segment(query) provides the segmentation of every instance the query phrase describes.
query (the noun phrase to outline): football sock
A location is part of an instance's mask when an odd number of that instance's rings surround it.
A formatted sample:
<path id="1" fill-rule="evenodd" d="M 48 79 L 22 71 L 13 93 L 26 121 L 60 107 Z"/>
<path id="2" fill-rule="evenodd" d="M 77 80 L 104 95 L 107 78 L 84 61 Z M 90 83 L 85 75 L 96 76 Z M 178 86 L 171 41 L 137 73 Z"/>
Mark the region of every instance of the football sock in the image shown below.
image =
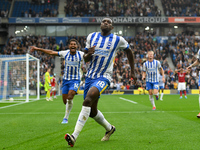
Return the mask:
<path id="1" fill-rule="evenodd" d="M 182 97 L 182 91 L 180 91 L 180 97 Z"/>
<path id="2" fill-rule="evenodd" d="M 161 93 L 161 95 L 160 99 L 162 99 L 164 94 L 165 93 Z"/>
<path id="3" fill-rule="evenodd" d="M 56 91 L 54 91 L 54 96 L 56 96 Z"/>
<path id="4" fill-rule="evenodd" d="M 153 95 L 149 95 L 149 99 L 153 107 L 155 107 L 155 103 L 154 100 Z"/>
<path id="5" fill-rule="evenodd" d="M 185 96 L 186 96 L 186 91 L 185 90 L 183 91 Z"/>
<path id="6" fill-rule="evenodd" d="M 50 97 L 52 97 L 52 91 L 50 94 Z"/>
<path id="7" fill-rule="evenodd" d="M 200 106 L 200 93 L 199 95 L 199 108 Z"/>
<path id="8" fill-rule="evenodd" d="M 73 100 L 68 100 L 67 98 L 66 102 L 67 100 L 66 106 L 66 110 L 64 118 L 68 119 L 69 117 L 69 115 L 73 106 Z"/>
<path id="9" fill-rule="evenodd" d="M 91 107 L 83 106 L 82 105 L 82 109 L 79 115 L 78 119 L 76 123 L 75 129 L 72 135 L 73 135 L 76 140 L 78 136 L 86 122 L 89 117 L 91 111 Z"/>
<path id="10" fill-rule="evenodd" d="M 156 96 L 157 99 L 159 95 L 159 92 L 157 94 L 153 94 Z"/>
<path id="11" fill-rule="evenodd" d="M 105 131 L 110 131 L 112 127 L 112 125 L 105 119 L 103 113 L 102 115 L 101 111 L 98 110 L 97 114 L 93 119 L 102 126 L 107 130 Z"/>

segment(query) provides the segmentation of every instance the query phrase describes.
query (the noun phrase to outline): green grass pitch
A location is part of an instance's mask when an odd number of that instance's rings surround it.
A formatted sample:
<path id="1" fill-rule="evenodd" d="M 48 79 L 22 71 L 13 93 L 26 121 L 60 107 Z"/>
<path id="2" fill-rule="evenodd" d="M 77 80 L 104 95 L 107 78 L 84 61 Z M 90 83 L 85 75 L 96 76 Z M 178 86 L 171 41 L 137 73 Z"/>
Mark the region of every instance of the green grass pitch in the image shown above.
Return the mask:
<path id="1" fill-rule="evenodd" d="M 200 110 L 199 108 L 198 95 L 188 95 L 188 99 L 179 99 L 179 95 L 164 95 L 163 101 L 155 100 L 157 108 L 154 112 L 152 108 L 148 95 L 102 95 L 99 101 L 98 109 L 101 110 L 107 120 L 116 127 L 116 132 L 111 137 L 109 141 L 101 142 L 101 138 L 104 136 L 105 132 L 104 128 L 98 124 L 91 118 L 88 119 L 73 148 L 68 145 L 63 136 L 67 133 L 72 133 L 74 129 L 83 101 L 83 95 L 77 95 L 74 99 L 74 104 L 69 119 L 69 123 L 65 125 L 61 124 L 64 115 L 65 107 L 60 96 L 53 101 L 42 100 L 26 103 L 5 108 L 6 105 L 14 105 L 10 104 L 0 103 L 0 150 L 64 150 L 68 149 L 81 150 L 196 150 L 200 149 L 200 144 L 199 140 L 200 132 L 200 120 L 196 116 Z"/>

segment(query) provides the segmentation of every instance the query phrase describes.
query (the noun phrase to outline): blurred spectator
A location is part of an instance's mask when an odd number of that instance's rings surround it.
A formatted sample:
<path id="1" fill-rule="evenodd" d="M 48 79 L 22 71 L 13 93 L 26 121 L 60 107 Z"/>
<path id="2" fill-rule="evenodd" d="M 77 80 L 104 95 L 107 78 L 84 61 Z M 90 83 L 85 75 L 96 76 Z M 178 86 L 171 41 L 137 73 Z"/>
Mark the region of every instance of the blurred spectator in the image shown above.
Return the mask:
<path id="1" fill-rule="evenodd" d="M 199 8 L 200 9 L 199 1 L 195 0 L 161 0 L 165 15 L 168 16 L 173 16 L 171 17 L 180 16 L 192 16 L 197 17 L 195 16 L 200 16 Z"/>
<path id="2" fill-rule="evenodd" d="M 137 1 L 131 0 L 118 0 L 120 1 L 112 0 L 107 1 L 99 0 L 94 0 L 84 1 L 76 0 L 70 1 L 72 0 L 66 0 L 66 4 L 64 7 L 65 12 L 67 17 L 78 16 L 76 17 L 89 16 L 87 17 L 94 16 L 109 16 L 113 17 L 120 16 L 150 16 L 148 17 L 155 16 L 161 16 L 161 10 L 154 4 L 154 0 L 144 0 L 146 1 L 138 0 Z"/>

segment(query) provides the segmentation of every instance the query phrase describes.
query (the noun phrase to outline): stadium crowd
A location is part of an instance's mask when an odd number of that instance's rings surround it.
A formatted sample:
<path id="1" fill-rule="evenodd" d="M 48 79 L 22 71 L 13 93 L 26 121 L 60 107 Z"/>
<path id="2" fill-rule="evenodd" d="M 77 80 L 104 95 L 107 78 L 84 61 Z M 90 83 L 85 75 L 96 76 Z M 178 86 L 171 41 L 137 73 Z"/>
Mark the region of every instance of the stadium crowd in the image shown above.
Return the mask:
<path id="1" fill-rule="evenodd" d="M 154 0 L 144 0 L 146 1 L 139 0 L 135 1 L 131 0 L 121 0 L 117 1 L 111 0 L 107 1 L 99 0 L 91 0 L 87 1 L 77 0 L 66 0 L 66 4 L 64 8 L 67 17 L 72 17 L 72 16 L 76 17 L 81 16 L 79 17 L 86 16 L 110 16 L 114 17 L 119 16 L 145 16 L 150 16 L 148 17 L 155 16 L 161 16 L 161 10 L 155 5 Z"/>
<path id="2" fill-rule="evenodd" d="M 58 11 L 56 9 L 52 9 L 46 8 L 42 13 L 41 11 L 37 13 L 30 8 L 29 9 L 24 12 L 25 11 L 21 11 L 21 17 L 29 18 L 28 17 L 30 18 L 33 17 L 57 17 L 58 15 Z"/>
<path id="3" fill-rule="evenodd" d="M 180 16 L 200 16 L 200 10 L 199 12 L 200 8 L 199 1 L 197 0 L 161 0 L 165 15 L 166 16 L 173 16 L 171 17 Z"/>
<path id="4" fill-rule="evenodd" d="M 110 86 L 110 89 L 122 90 L 127 89 L 137 89 L 141 87 L 145 88 L 145 83 L 142 79 L 142 66 L 144 61 L 146 61 L 146 55 L 149 50 L 153 50 L 155 59 L 159 60 L 165 72 L 165 76 L 166 80 L 165 85 L 165 89 L 177 89 L 177 85 L 178 81 L 177 76 L 174 72 L 169 66 L 167 60 L 167 56 L 170 55 L 174 63 L 175 68 L 178 69 L 181 67 L 185 68 L 190 64 L 195 61 L 194 56 L 199 48 L 200 44 L 200 40 L 193 35 L 178 34 L 173 42 L 168 45 L 158 42 L 155 35 L 143 32 L 145 33 L 137 33 L 134 37 L 130 38 L 130 37 L 124 38 L 129 42 L 130 46 L 134 53 L 135 57 L 135 68 L 138 80 L 137 79 L 137 84 L 134 85 L 133 82 L 130 78 L 130 68 L 126 57 L 124 52 L 120 50 L 117 54 L 115 59 L 113 75 L 113 79 Z M 4 48 L 1 53 L 2 54 L 14 55 L 19 54 L 25 54 L 27 51 L 29 46 L 33 45 L 47 49 L 55 50 L 56 51 L 68 49 L 68 43 L 70 39 L 76 39 L 79 43 L 78 51 L 79 50 L 83 51 L 85 46 L 86 36 L 67 36 L 66 47 L 63 43 L 57 44 L 55 38 L 50 37 L 38 36 L 23 36 L 25 37 L 16 38 L 10 37 L 8 44 Z M 42 83 L 44 82 L 43 77 L 44 74 L 49 67 L 54 68 L 55 66 L 55 58 L 52 56 L 44 55 L 40 52 L 36 52 L 32 55 L 40 59 L 40 78 Z M 198 87 L 198 69 L 194 68 L 191 73 L 186 76 L 187 89 L 193 89 Z M 82 70 L 83 75 L 82 80 L 81 89 L 84 89 L 84 85 L 86 70 L 86 65 L 83 65 Z M 64 68 L 64 59 L 61 62 L 61 75 L 63 74 Z M 33 76 L 30 82 L 34 82 L 34 78 Z M 31 72 L 30 74 L 32 77 L 33 75 Z"/>
<path id="5" fill-rule="evenodd" d="M 189 33 L 183 32 L 185 33 L 178 34 L 175 36 L 175 40 L 171 43 L 169 45 L 169 49 L 172 60 L 176 69 L 182 68 L 186 69 L 186 67 L 187 67 L 196 60 L 196 58 L 195 56 L 200 48 L 200 38 L 197 33 L 191 32 L 187 32 Z M 200 69 L 197 65 L 197 67 L 192 68 L 191 72 L 186 76 L 186 81 L 187 89 L 197 89 L 198 87 L 199 73 Z M 175 76 L 175 79 L 177 79 L 177 76 Z"/>
<path id="6" fill-rule="evenodd" d="M 0 17 L 5 18 L 9 17 L 8 16 L 8 12 L 9 13 L 8 9 L 4 10 L 0 10 Z"/>

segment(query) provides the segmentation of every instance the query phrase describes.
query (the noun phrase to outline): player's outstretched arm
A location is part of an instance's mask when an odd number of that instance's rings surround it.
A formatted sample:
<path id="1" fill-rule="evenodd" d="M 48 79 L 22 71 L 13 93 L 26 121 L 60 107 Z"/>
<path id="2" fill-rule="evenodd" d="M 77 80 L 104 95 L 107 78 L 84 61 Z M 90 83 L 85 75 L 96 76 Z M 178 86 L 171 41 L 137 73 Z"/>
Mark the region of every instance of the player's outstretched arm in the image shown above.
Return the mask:
<path id="1" fill-rule="evenodd" d="M 195 62 L 186 68 L 188 71 L 193 67 L 199 64 L 200 63 L 198 59 L 195 61 Z"/>
<path id="2" fill-rule="evenodd" d="M 127 55 L 127 59 L 128 58 L 131 69 L 131 77 L 134 81 L 134 85 L 136 83 L 137 79 L 135 75 L 134 62 L 134 54 L 133 54 L 131 49 L 129 48 L 126 50 L 125 51 Z"/>
<path id="3" fill-rule="evenodd" d="M 39 48 L 34 46 L 30 46 L 31 49 L 30 52 L 36 51 L 40 51 L 50 55 L 58 56 L 58 52 L 51 50 Z"/>

